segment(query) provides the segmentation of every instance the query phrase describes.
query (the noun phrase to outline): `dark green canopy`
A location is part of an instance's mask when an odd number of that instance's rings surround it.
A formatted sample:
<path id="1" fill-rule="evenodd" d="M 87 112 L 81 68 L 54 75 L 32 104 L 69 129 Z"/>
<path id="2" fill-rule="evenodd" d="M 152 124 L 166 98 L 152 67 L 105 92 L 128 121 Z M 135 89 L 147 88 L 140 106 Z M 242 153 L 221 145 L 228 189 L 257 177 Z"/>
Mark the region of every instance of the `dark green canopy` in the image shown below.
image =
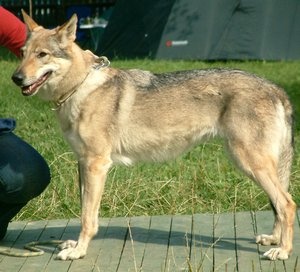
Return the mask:
<path id="1" fill-rule="evenodd" d="M 289 60 L 300 59 L 300 0 L 170 0 L 166 1 L 158 0 L 118 0 L 103 36 L 97 53 L 110 57 L 129 58 L 144 57 L 164 59 L 235 60 L 253 59 L 274 60 Z"/>

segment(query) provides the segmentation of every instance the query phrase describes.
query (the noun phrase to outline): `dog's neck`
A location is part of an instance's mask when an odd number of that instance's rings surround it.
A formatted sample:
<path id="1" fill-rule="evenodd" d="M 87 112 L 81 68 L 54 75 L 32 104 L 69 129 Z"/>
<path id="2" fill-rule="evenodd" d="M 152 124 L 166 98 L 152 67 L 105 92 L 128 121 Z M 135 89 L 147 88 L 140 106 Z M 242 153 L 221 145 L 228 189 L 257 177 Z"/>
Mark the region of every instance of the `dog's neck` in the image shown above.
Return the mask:
<path id="1" fill-rule="evenodd" d="M 92 71 L 90 70 L 86 75 L 82 81 L 77 85 L 74 87 L 69 91 L 58 99 L 58 100 L 54 102 L 55 106 L 56 107 L 51 109 L 53 110 L 59 110 L 63 104 L 67 102 L 76 92 L 79 88 L 84 82 L 90 73 Z"/>
<path id="2" fill-rule="evenodd" d="M 104 56 L 98 57 L 88 50 L 83 52 L 88 55 L 87 56 L 88 59 L 87 66 L 88 67 L 87 72 L 81 81 L 70 89 L 70 90 L 63 95 L 56 101 L 54 102 L 55 106 L 56 107 L 51 109 L 53 110 L 59 110 L 62 106 L 64 104 L 73 96 L 82 85 L 93 70 L 97 70 L 106 67 L 108 67 L 110 64 L 109 60 Z"/>

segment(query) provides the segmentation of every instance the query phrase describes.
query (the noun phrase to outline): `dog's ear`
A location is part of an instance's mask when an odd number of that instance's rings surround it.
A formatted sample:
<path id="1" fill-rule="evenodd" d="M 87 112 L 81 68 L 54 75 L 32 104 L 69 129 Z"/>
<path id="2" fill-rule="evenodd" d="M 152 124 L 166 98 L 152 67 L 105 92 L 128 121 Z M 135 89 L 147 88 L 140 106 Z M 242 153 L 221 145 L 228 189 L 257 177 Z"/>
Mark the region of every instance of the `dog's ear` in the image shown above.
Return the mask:
<path id="1" fill-rule="evenodd" d="M 31 32 L 36 28 L 40 26 L 26 13 L 23 9 L 21 10 L 24 21 L 29 31 Z"/>
<path id="2" fill-rule="evenodd" d="M 59 36 L 61 44 L 69 41 L 75 41 L 76 37 L 77 21 L 78 21 L 77 16 L 78 15 L 74 14 L 72 16 L 66 23 L 59 27 L 58 28 L 57 32 Z"/>

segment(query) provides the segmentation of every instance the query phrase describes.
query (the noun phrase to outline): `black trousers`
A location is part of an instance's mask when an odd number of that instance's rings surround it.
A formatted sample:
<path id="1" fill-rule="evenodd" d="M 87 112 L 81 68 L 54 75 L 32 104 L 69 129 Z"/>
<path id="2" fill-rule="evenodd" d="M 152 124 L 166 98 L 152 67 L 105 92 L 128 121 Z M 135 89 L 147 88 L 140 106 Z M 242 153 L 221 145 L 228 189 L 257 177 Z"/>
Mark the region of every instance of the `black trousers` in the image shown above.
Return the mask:
<path id="1" fill-rule="evenodd" d="M 0 229 L 10 221 L 29 200 L 41 194 L 50 182 L 50 170 L 44 158 L 31 146 L 11 132 L 6 132 L 4 133 L 0 133 Z"/>

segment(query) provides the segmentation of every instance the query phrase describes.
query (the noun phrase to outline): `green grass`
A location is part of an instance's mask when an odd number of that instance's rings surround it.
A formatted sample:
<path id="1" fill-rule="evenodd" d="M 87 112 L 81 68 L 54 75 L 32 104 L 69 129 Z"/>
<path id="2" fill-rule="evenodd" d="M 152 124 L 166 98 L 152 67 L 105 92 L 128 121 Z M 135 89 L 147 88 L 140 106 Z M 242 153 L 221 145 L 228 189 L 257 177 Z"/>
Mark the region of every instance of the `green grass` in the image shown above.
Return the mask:
<path id="1" fill-rule="evenodd" d="M 231 162 L 227 158 L 220 141 L 215 140 L 200 145 L 195 149 L 174 161 L 161 164 L 139 164 L 129 168 L 118 166 L 111 168 L 102 203 L 100 215 L 105 217 L 118 216 L 171 214 L 186 214 L 204 212 L 222 212 L 236 210 L 247 210 L 251 209 L 260 210 L 269 208 L 267 199 L 260 189 L 243 175 L 236 171 Z M 80 212 L 77 178 L 77 165 L 71 150 L 63 139 L 50 104 L 40 101 L 37 97 L 25 98 L 21 95 L 20 90 L 11 82 L 10 77 L 18 62 L 9 55 L 1 53 L 0 74 L 2 81 L 0 89 L 1 101 L 1 110 L 0 117 L 13 117 L 17 119 L 17 128 L 14 132 L 33 145 L 45 158 L 50 165 L 52 176 L 51 184 L 42 195 L 31 201 L 19 214 L 17 219 L 40 219 L 67 218 L 79 216 Z M 169 61 L 129 60 L 127 61 L 113 61 L 111 66 L 125 68 L 139 68 L 159 72 L 187 69 L 217 67 L 232 67 L 250 71 L 273 81 L 286 89 L 295 108 L 296 124 L 296 152 L 291 179 L 291 192 L 296 202 L 300 202 L 300 159 L 299 155 L 300 147 L 300 62 L 218 62 L 210 63 L 194 61 Z"/>

